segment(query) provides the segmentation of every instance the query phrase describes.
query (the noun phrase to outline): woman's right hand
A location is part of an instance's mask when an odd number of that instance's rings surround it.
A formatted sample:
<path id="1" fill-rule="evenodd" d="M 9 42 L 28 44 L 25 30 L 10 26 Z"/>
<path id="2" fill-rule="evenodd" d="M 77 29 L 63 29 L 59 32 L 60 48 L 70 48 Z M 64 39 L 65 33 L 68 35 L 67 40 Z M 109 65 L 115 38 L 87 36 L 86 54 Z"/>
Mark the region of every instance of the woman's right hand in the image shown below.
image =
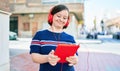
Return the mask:
<path id="1" fill-rule="evenodd" d="M 50 50 L 52 51 L 48 54 L 48 62 L 51 64 L 49 65 L 55 66 L 60 59 L 58 56 L 54 55 L 54 50 Z"/>

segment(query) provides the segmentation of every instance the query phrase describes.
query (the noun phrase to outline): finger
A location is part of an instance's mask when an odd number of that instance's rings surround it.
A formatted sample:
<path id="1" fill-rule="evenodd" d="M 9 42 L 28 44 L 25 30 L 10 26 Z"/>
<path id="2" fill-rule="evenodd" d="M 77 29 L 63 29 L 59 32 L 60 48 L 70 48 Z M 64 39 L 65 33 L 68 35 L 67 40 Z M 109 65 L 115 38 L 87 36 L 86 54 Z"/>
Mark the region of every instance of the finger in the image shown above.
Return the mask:
<path id="1" fill-rule="evenodd" d="M 56 60 L 50 60 L 49 63 L 53 66 L 55 66 L 56 65 L 58 61 Z"/>
<path id="2" fill-rule="evenodd" d="M 51 63 L 52 66 L 54 66 L 58 63 Z"/>
<path id="3" fill-rule="evenodd" d="M 49 61 L 57 62 L 61 59 L 55 56 L 51 56 L 50 58 L 49 56 Z"/>
<path id="4" fill-rule="evenodd" d="M 74 59 L 71 57 L 67 57 L 66 60 L 68 61 L 72 61 Z"/>
<path id="5" fill-rule="evenodd" d="M 74 65 L 70 63 L 69 66 L 73 66 Z"/>
<path id="6" fill-rule="evenodd" d="M 54 50 L 52 50 L 51 49 L 50 54 L 54 54 Z"/>
<path id="7" fill-rule="evenodd" d="M 71 66 L 71 64 L 75 65 L 77 63 L 76 59 L 72 59 L 70 58 L 66 60 L 70 63 Z"/>
<path id="8" fill-rule="evenodd" d="M 52 61 L 48 62 L 53 66 L 57 64 L 56 62 Z"/>

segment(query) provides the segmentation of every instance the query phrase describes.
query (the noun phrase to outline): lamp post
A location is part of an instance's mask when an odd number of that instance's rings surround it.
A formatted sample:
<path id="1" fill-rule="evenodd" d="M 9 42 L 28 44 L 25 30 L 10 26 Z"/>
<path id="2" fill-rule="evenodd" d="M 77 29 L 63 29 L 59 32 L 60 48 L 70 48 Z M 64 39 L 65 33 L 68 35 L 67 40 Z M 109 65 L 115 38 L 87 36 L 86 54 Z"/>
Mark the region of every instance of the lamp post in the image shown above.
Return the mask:
<path id="1" fill-rule="evenodd" d="M 93 23 L 94 21 L 94 31 L 96 31 L 96 18 L 95 16 Z"/>
<path id="2" fill-rule="evenodd" d="M 104 22 L 105 21 L 101 20 L 101 24 L 102 32 L 104 32 Z"/>

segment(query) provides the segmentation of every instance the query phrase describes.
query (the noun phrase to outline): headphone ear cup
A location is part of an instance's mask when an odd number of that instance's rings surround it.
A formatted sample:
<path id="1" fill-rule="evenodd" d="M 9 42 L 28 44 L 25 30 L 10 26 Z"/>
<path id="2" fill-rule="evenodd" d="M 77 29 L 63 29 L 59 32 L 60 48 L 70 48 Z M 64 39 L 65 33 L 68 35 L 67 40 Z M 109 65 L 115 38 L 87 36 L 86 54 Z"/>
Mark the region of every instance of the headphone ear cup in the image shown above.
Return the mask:
<path id="1" fill-rule="evenodd" d="M 48 17 L 48 21 L 52 26 L 53 19 L 53 15 L 50 13 Z"/>
<path id="2" fill-rule="evenodd" d="M 70 22 L 69 16 L 68 19 L 64 27 L 67 27 L 69 24 L 69 20 Z"/>
<path id="3" fill-rule="evenodd" d="M 65 25 L 67 27 L 69 23 L 68 19 Z"/>

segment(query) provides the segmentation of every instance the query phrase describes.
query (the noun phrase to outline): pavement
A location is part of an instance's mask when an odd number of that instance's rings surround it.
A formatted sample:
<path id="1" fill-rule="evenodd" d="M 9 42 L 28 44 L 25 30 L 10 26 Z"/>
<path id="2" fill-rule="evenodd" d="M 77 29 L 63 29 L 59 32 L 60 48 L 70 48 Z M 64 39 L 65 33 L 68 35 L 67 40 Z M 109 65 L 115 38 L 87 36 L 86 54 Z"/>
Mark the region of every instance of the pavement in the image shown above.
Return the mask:
<path id="1" fill-rule="evenodd" d="M 102 41 L 98 39 L 76 39 L 75 38 L 76 42 L 83 43 L 102 43 Z M 18 38 L 18 41 L 28 41 L 28 42 L 32 40 L 32 38 Z"/>
<path id="2" fill-rule="evenodd" d="M 75 65 L 75 70 L 78 71 L 120 71 L 120 63 L 119 65 L 120 59 L 120 55 L 106 53 L 102 53 L 88 52 L 79 52 L 79 61 L 77 65 Z M 27 53 L 23 53 L 25 54 L 21 54 L 17 56 L 11 58 L 10 64 L 11 71 L 38 71 L 39 69 L 39 65 L 32 62 L 32 60 L 29 54 Z"/>
<path id="3" fill-rule="evenodd" d="M 79 40 L 76 40 L 77 43 L 80 43 L 80 49 L 78 51 L 79 57 L 79 61 L 77 65 L 75 65 L 75 67 L 76 71 L 120 71 L 120 46 L 119 48 L 120 44 L 118 43 L 113 43 L 115 44 L 109 43 L 102 43 L 102 41 L 100 40 L 94 40 L 90 39 L 88 40 L 83 39 Z M 29 53 L 29 46 L 31 42 L 31 38 L 18 38 L 18 39 L 17 43 L 16 41 L 10 41 L 10 56 L 11 54 L 10 61 L 10 71 L 38 71 L 39 69 L 39 64 L 33 63 Z"/>

